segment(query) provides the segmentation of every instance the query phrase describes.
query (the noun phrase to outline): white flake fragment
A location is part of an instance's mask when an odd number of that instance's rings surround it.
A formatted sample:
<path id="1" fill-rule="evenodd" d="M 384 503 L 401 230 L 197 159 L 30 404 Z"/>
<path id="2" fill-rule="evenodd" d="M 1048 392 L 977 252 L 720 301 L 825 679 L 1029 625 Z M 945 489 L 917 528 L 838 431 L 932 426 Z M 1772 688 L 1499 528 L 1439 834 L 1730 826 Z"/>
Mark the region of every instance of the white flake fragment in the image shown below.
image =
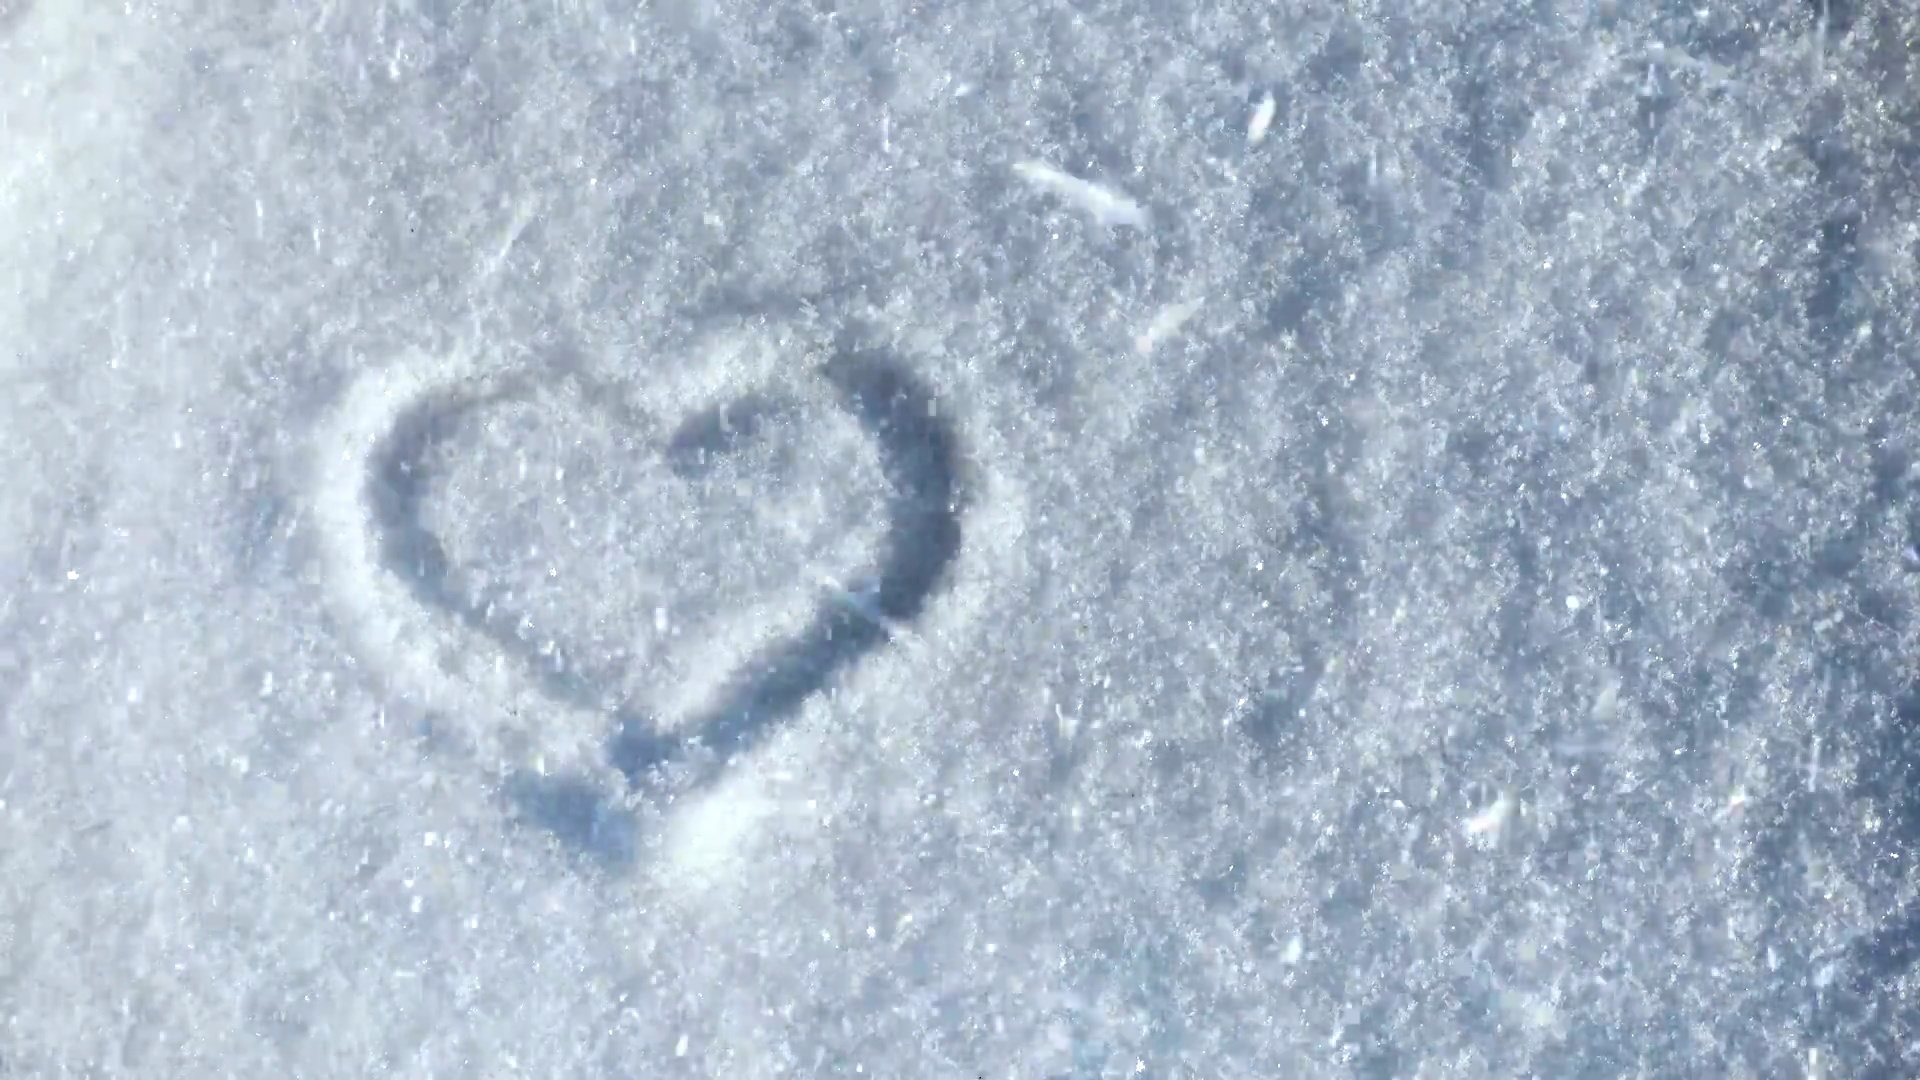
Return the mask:
<path id="1" fill-rule="evenodd" d="M 912 628 L 886 614 L 879 606 L 877 584 L 869 582 L 852 587 L 830 576 L 823 575 L 817 578 L 817 583 L 837 601 L 844 604 L 856 614 L 872 623 L 892 640 L 914 646 L 921 646 L 925 643 Z"/>
<path id="2" fill-rule="evenodd" d="M 264 700 L 272 697 L 275 690 L 275 677 L 272 671 L 268 671 L 263 674 L 258 692 L 258 697 Z"/>
<path id="3" fill-rule="evenodd" d="M 1158 345 L 1174 336 L 1203 306 L 1205 298 L 1195 297 L 1178 303 L 1168 305 L 1159 310 L 1134 341 L 1136 351 L 1143 356 L 1150 354 Z"/>
<path id="4" fill-rule="evenodd" d="M 1595 698 L 1590 711 L 1592 717 L 1597 720 L 1608 721 L 1614 718 L 1618 710 L 1619 684 L 1617 680 L 1609 680 L 1600 689 Z"/>
<path id="5" fill-rule="evenodd" d="M 480 276 L 483 281 L 490 280 L 498 275 L 534 216 L 534 208 L 531 202 L 523 201 L 516 205 L 491 255 L 482 265 Z"/>
<path id="6" fill-rule="evenodd" d="M 1150 226 L 1150 216 L 1146 208 L 1128 196 L 1112 188 L 1074 176 L 1037 161 L 1023 161 L 1012 166 L 1014 174 L 1040 191 L 1057 196 L 1084 211 L 1097 223 L 1110 228 L 1128 228 L 1144 230 Z"/>
<path id="7" fill-rule="evenodd" d="M 1497 835 L 1510 817 L 1513 809 L 1512 801 L 1503 793 L 1486 809 L 1470 818 L 1466 824 L 1466 831 L 1469 836 L 1488 836 Z"/>
<path id="8" fill-rule="evenodd" d="M 1304 954 L 1304 943 L 1302 937 L 1298 934 L 1294 934 L 1285 946 L 1282 956 L 1282 962 L 1289 966 L 1299 963 Z"/>
<path id="9" fill-rule="evenodd" d="M 674 1048 L 674 1056 L 677 1058 L 683 1058 L 687 1055 L 690 1044 L 690 1040 L 688 1035 L 683 1032 L 678 1039 Z"/>
<path id="10" fill-rule="evenodd" d="M 1079 726 L 1079 717 L 1075 714 L 1067 713 L 1058 703 L 1054 703 L 1053 709 L 1060 738 L 1065 743 L 1070 743 L 1075 739 Z"/>
<path id="11" fill-rule="evenodd" d="M 1246 134 L 1248 146 L 1257 146 L 1262 143 L 1268 134 L 1277 110 L 1277 101 L 1270 91 L 1263 94 L 1250 117 Z"/>

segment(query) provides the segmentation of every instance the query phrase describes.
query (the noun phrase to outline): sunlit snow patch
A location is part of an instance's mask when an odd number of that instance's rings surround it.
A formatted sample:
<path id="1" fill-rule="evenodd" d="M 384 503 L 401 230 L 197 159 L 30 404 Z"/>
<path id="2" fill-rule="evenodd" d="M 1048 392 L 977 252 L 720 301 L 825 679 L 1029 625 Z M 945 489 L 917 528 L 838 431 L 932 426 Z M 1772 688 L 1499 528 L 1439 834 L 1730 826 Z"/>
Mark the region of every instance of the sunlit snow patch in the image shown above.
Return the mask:
<path id="1" fill-rule="evenodd" d="M 756 841 L 766 841 L 777 819 L 793 823 L 804 820 L 804 804 L 794 805 L 770 792 L 769 781 L 786 778 L 760 775 L 754 758 L 743 762 L 743 770 L 726 778 L 717 790 L 686 802 L 669 820 L 660 871 L 675 895 L 697 899 L 712 899 L 717 886 L 751 881 L 753 868 L 759 857 Z"/>

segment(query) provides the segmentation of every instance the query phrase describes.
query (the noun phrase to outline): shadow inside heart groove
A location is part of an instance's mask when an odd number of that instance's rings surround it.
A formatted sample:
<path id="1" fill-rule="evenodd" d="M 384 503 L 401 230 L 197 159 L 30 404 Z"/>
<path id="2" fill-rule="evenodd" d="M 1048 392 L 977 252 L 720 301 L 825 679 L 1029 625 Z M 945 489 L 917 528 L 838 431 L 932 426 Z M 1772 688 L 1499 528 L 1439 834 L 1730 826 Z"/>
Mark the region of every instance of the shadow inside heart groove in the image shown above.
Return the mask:
<path id="1" fill-rule="evenodd" d="M 877 448 L 889 492 L 877 579 L 863 606 L 851 601 L 823 603 L 800 633 L 767 649 L 750 661 L 692 721 L 665 733 L 648 717 L 625 710 L 614 714 L 607 744 L 608 761 L 639 788 L 669 765 L 695 787 L 717 780 L 731 758 L 753 747 L 842 671 L 889 639 L 885 623 L 908 623 L 919 616 L 958 552 L 960 487 L 957 438 L 937 414 L 932 393 L 888 354 L 843 348 L 819 370 Z M 529 643 L 496 632 L 482 611 L 456 593 L 451 583 L 449 558 L 423 515 L 432 479 L 429 458 L 466 414 L 522 395 L 513 386 L 482 399 L 428 398 L 402 416 L 372 463 L 369 500 L 382 536 L 381 560 L 420 603 L 441 611 L 515 655 L 551 697 L 591 707 L 598 690 L 588 676 L 541 662 Z M 636 848 L 633 821 L 617 800 L 582 777 L 520 775 L 508 777 L 505 794 L 517 815 L 608 866 L 630 865 Z M 686 418 L 667 441 L 667 464 L 679 476 L 695 475 L 787 408 L 777 397 L 749 394 Z"/>

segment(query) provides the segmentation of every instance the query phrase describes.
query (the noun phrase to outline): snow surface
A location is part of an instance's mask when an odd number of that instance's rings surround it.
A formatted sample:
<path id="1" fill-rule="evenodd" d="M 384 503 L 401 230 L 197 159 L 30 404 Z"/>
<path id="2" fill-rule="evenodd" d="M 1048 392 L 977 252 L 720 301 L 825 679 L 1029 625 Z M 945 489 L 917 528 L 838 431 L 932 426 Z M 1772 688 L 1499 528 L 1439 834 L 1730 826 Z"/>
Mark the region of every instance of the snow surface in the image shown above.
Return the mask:
<path id="1" fill-rule="evenodd" d="M 1920 437 L 1920 19 L 1900 0 L 1342 4 L 791 0 L 155 4 L 0 0 L 0 1077 L 1067 1077 L 1910 1076 L 1920 1069 L 1920 779 L 1920 513 L 1911 472 Z"/>

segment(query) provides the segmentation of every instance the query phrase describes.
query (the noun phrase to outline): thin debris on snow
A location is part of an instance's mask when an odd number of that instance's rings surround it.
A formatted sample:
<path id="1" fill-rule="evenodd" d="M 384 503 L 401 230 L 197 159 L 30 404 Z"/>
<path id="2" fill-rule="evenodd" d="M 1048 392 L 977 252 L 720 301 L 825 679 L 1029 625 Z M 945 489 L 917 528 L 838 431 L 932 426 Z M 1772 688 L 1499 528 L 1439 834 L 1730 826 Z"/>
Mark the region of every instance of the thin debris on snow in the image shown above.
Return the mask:
<path id="1" fill-rule="evenodd" d="M 1083 210 L 1099 224 L 1112 228 L 1130 228 L 1144 230 L 1150 226 L 1150 214 L 1144 206 L 1118 190 L 1074 176 L 1037 161 L 1022 161 L 1013 166 L 1014 174 L 1038 190 L 1055 195 Z"/>
<path id="2" fill-rule="evenodd" d="M 1136 351 L 1143 356 L 1150 354 L 1163 342 L 1169 340 L 1181 330 L 1204 305 L 1204 297 L 1194 297 L 1187 300 L 1165 306 L 1156 313 L 1147 326 L 1134 340 Z"/>
<path id="3" fill-rule="evenodd" d="M 877 588 L 871 583 L 860 583 L 857 587 L 840 581 L 830 576 L 822 575 L 816 581 L 830 596 L 873 624 L 886 634 L 889 639 L 915 646 L 924 645 L 923 639 L 910 627 L 886 614 L 879 606 L 877 599 Z"/>

